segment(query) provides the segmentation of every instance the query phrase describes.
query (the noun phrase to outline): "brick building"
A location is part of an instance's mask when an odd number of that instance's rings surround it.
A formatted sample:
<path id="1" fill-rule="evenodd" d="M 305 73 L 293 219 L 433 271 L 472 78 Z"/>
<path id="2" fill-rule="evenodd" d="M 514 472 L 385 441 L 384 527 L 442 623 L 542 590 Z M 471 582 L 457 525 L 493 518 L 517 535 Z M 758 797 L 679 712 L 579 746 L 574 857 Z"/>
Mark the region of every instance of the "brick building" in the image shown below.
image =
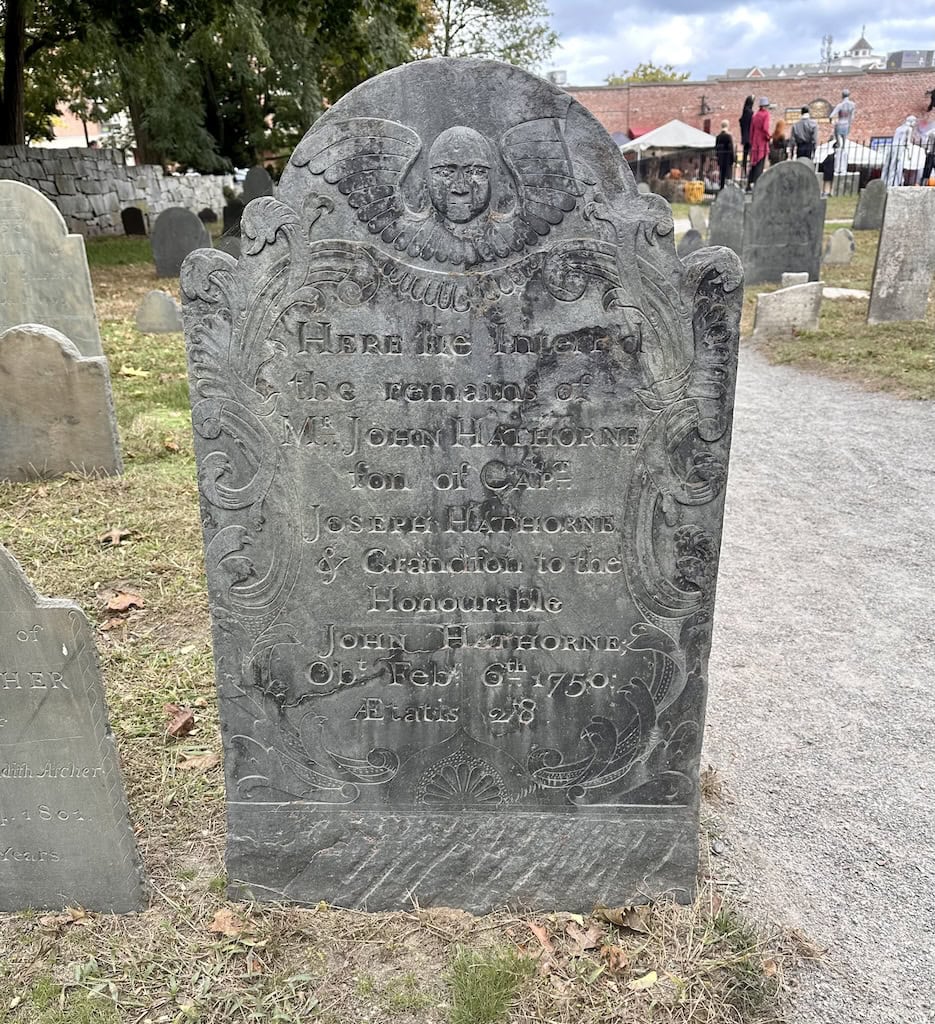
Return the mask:
<path id="1" fill-rule="evenodd" d="M 935 128 L 935 111 L 928 111 L 929 99 L 925 94 L 935 87 L 935 67 L 897 70 L 859 70 L 771 77 L 721 78 L 675 83 L 643 83 L 618 86 L 582 87 L 567 86 L 567 91 L 595 115 L 610 133 L 639 135 L 674 118 L 716 135 L 722 119 L 730 121 L 730 130 L 739 141 L 738 121 L 746 95 L 767 96 L 771 103 L 771 118 L 797 119 L 801 106 L 809 104 L 820 126 L 822 140 L 831 136 L 831 127 L 826 115 L 840 98 L 842 89 L 849 89 L 858 110 L 850 138 L 863 141 L 876 137 L 889 137 L 909 113 L 917 115 L 921 129 L 930 124 Z"/>

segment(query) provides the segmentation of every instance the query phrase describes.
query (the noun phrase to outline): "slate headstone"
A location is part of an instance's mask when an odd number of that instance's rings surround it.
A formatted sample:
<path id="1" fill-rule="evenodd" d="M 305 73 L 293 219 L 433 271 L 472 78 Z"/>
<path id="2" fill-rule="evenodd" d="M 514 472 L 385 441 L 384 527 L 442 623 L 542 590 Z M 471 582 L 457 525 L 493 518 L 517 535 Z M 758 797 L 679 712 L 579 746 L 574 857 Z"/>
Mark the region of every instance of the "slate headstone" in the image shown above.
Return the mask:
<path id="1" fill-rule="evenodd" d="M 812 282 L 783 288 L 770 293 L 759 293 L 757 297 L 753 336 L 757 340 L 791 337 L 797 331 L 813 331 L 818 329 L 823 289 L 822 282 Z"/>
<path id="2" fill-rule="evenodd" d="M 689 219 L 693 230 L 697 231 L 702 240 L 705 238 L 708 228 L 708 217 L 704 210 L 698 205 L 689 205 Z"/>
<path id="3" fill-rule="evenodd" d="M 677 246 L 677 252 L 680 257 L 684 257 L 704 247 L 704 242 L 700 233 L 693 228 L 688 230 L 679 242 Z"/>
<path id="4" fill-rule="evenodd" d="M 809 277 L 807 272 L 784 272 L 781 276 L 781 287 L 784 289 L 789 287 L 808 283 Z"/>
<path id="5" fill-rule="evenodd" d="M 769 168 L 756 182 L 751 203 L 745 214 L 742 256 L 747 284 L 780 280 L 784 271 L 808 271 L 810 280 L 817 280 L 820 272 L 825 211 L 819 179 L 802 161 L 784 161 Z"/>
<path id="6" fill-rule="evenodd" d="M 747 204 L 743 189 L 733 182 L 728 182 L 719 192 L 711 208 L 709 219 L 709 233 L 708 244 L 712 246 L 726 246 L 739 255 L 742 255 L 744 212 Z"/>
<path id="7" fill-rule="evenodd" d="M 205 224 L 212 224 L 217 223 L 218 219 L 219 219 L 217 214 L 213 209 L 206 207 L 198 212 L 199 219 Z"/>
<path id="8" fill-rule="evenodd" d="M 569 94 L 513 66 L 463 58 L 415 62 L 369 80 L 335 104 L 298 144 L 274 197 L 246 207 L 240 261 L 215 250 L 194 252 L 183 268 L 182 287 L 226 768 L 230 892 L 254 899 L 380 908 L 439 903 L 480 912 L 511 902 L 583 909 L 668 895 L 689 900 L 696 881 L 699 757 L 743 287 L 739 261 L 729 250 L 704 250 L 678 260 L 671 211 L 659 196 L 642 196 L 611 138 Z"/>
<path id="9" fill-rule="evenodd" d="M 68 472 L 119 474 L 122 470 L 107 362 L 103 357 L 83 357 L 71 341 L 59 332 L 44 326 L 29 324 L 13 327 L 0 334 L 0 479 L 19 481 L 59 476 Z"/>
<path id="10" fill-rule="evenodd" d="M 900 187 L 890 189 L 886 198 L 884 217 L 875 263 L 868 315 L 868 323 L 921 320 L 926 318 L 927 305 L 935 271 L 935 187 Z"/>
<path id="11" fill-rule="evenodd" d="M 829 236 L 826 243 L 822 262 L 826 265 L 850 265 L 856 250 L 853 233 L 848 228 L 839 228 Z"/>
<path id="12" fill-rule="evenodd" d="M 37 190 L 17 181 L 0 180 L 0 332 L 15 325 L 32 322 L 43 323 L 66 335 L 84 356 L 102 356 L 102 349 L 83 237 L 68 233 L 64 220 L 55 205 Z"/>
<path id="13" fill-rule="evenodd" d="M 882 226 L 887 195 L 887 188 L 882 179 L 873 179 L 860 192 L 856 211 L 853 223 L 853 230 L 879 230 Z"/>
<path id="14" fill-rule="evenodd" d="M 181 314 L 179 306 L 174 297 L 162 290 L 151 290 L 143 299 L 136 311 L 135 320 L 137 329 L 143 333 L 161 333 L 180 332 L 182 328 Z"/>
<path id="15" fill-rule="evenodd" d="M 240 223 L 244 207 L 244 203 L 239 199 L 232 199 L 225 206 L 222 211 L 223 219 L 223 230 L 225 236 L 235 232 L 239 235 Z"/>
<path id="16" fill-rule="evenodd" d="M 274 182 L 264 167 L 257 165 L 248 170 L 244 181 L 242 193 L 242 200 L 245 205 L 258 197 L 274 195 Z"/>
<path id="17" fill-rule="evenodd" d="M 152 247 L 157 277 L 178 277 L 182 262 L 189 253 L 200 247 L 211 246 L 210 237 L 204 225 L 194 213 L 181 207 L 169 207 L 157 216 L 152 232 Z"/>
<path id="18" fill-rule="evenodd" d="M 125 235 L 130 236 L 145 236 L 147 233 L 144 213 L 139 207 L 133 206 L 122 209 L 120 214 L 123 228 Z"/>
<path id="19" fill-rule="evenodd" d="M 242 245 L 240 235 L 223 235 L 215 240 L 215 248 L 227 253 L 236 259 L 240 259 Z"/>
<path id="20" fill-rule="evenodd" d="M 10 553 L 0 545 L 0 792 L 4 795 L 0 812 L 0 911 L 55 910 L 78 906 L 95 912 L 124 913 L 143 908 L 143 872 L 130 824 L 113 735 L 110 730 L 92 630 L 81 608 L 71 601 L 39 597 Z"/>

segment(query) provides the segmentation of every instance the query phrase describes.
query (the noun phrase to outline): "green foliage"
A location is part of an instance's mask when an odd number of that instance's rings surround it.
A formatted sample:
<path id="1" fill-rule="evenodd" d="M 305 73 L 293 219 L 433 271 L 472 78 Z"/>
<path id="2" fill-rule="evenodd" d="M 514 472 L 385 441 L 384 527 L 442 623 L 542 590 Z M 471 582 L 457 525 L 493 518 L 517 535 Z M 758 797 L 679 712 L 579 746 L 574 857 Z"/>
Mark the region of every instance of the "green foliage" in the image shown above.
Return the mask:
<path id="1" fill-rule="evenodd" d="M 534 970 L 534 961 L 520 956 L 512 949 L 478 951 L 459 946 L 451 968 L 452 1001 L 450 1018 L 451 1024 L 494 1024 L 505 1019 L 511 1003 L 516 995 L 520 985 Z"/>
<path id="2" fill-rule="evenodd" d="M 547 60 L 559 39 L 549 24 L 549 10 L 544 0 L 426 0 L 425 11 L 430 24 L 429 32 L 417 56 L 469 56 L 493 58 L 528 68 L 535 68 Z"/>
<path id="3" fill-rule="evenodd" d="M 631 83 L 650 82 L 679 82 L 689 80 L 690 72 L 681 73 L 676 71 L 675 67 L 669 63 L 659 66 L 650 61 L 637 64 L 636 68 L 632 70 L 627 69 L 617 74 L 612 74 L 606 77 L 606 84 L 614 86 Z"/>

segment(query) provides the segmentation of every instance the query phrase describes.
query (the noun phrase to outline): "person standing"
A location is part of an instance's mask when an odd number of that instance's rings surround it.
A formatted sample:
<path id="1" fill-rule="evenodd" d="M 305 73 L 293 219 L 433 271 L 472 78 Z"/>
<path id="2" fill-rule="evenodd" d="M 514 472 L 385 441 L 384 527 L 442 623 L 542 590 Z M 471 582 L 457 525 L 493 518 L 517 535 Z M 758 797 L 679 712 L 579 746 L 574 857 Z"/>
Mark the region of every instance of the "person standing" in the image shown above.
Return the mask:
<path id="1" fill-rule="evenodd" d="M 856 112 L 856 106 L 849 96 L 849 90 L 844 89 L 841 100 L 831 112 L 830 119 L 833 123 L 835 140 L 838 144 L 836 148 L 835 174 L 846 174 L 848 165 L 847 140 Z"/>
<path id="2" fill-rule="evenodd" d="M 776 124 L 770 140 L 769 151 L 770 166 L 774 165 L 787 159 L 788 155 L 788 142 L 786 134 L 786 124 L 783 119 L 779 119 Z"/>
<path id="3" fill-rule="evenodd" d="M 743 151 L 742 168 L 742 176 L 746 176 L 748 167 L 748 161 L 750 150 L 750 133 L 753 114 L 754 96 L 748 96 L 745 101 L 743 109 L 739 121 L 741 136 L 741 142 Z"/>
<path id="4" fill-rule="evenodd" d="M 891 145 L 887 148 L 881 173 L 881 177 L 887 186 L 900 186 L 904 184 L 904 170 L 909 149 L 916 131 L 916 119 L 915 115 L 909 115 L 894 133 Z"/>
<path id="5" fill-rule="evenodd" d="M 723 189 L 726 182 L 732 180 L 733 174 L 733 167 L 736 155 L 734 140 L 728 130 L 729 122 L 724 119 L 721 123 L 721 132 L 716 136 L 715 147 L 715 154 L 719 171 L 719 189 Z"/>
<path id="6" fill-rule="evenodd" d="M 817 122 L 810 116 L 809 106 L 802 106 L 801 111 L 801 118 L 792 126 L 791 137 L 795 158 L 813 158 L 817 149 L 819 131 Z"/>
<path id="7" fill-rule="evenodd" d="M 923 144 L 926 156 L 920 185 L 927 185 L 935 168 L 935 127 L 931 127 L 925 135 Z"/>
<path id="8" fill-rule="evenodd" d="M 748 178 L 747 191 L 751 190 L 756 181 L 764 169 L 771 141 L 769 107 L 769 101 L 767 97 L 760 97 L 757 111 L 753 116 L 751 123 L 750 138 L 750 170 Z"/>

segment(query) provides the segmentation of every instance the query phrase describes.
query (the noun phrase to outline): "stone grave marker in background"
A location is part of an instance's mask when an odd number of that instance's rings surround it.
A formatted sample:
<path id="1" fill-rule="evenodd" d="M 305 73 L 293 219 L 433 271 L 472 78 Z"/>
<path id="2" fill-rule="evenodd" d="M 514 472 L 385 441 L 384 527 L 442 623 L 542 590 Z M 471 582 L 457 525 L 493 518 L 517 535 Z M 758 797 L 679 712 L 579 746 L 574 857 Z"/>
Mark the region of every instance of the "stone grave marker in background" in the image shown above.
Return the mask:
<path id="1" fill-rule="evenodd" d="M 216 239 L 215 246 L 218 250 L 225 252 L 239 260 L 241 253 L 241 239 L 239 235 L 223 235 Z"/>
<path id="2" fill-rule="evenodd" d="M 651 193 L 650 186 L 645 182 L 639 182 L 637 185 L 637 191 L 641 194 L 646 195 Z"/>
<path id="3" fill-rule="evenodd" d="M 130 236 L 145 236 L 147 232 L 144 213 L 139 207 L 133 206 L 122 209 L 120 213 L 122 225 L 125 235 Z"/>
<path id="4" fill-rule="evenodd" d="M 708 244 L 712 246 L 726 246 L 741 256 L 742 251 L 744 214 L 746 202 L 744 191 L 733 182 L 728 182 L 718 194 L 711 208 L 709 219 L 709 231 Z"/>
<path id="5" fill-rule="evenodd" d="M 822 263 L 828 265 L 850 265 L 856 249 L 853 232 L 846 228 L 839 228 L 829 236 L 826 243 Z"/>
<path id="6" fill-rule="evenodd" d="M 212 224 L 217 223 L 218 219 L 219 219 L 217 214 L 212 208 L 205 207 L 199 211 L 198 216 L 201 221 L 205 224 Z"/>
<path id="7" fill-rule="evenodd" d="M 810 280 L 817 280 L 820 273 L 825 207 L 818 178 L 802 161 L 784 161 L 768 169 L 756 182 L 751 203 L 745 212 L 742 256 L 747 284 L 780 280 L 784 271 L 808 271 Z"/>
<path id="8" fill-rule="evenodd" d="M 887 187 L 882 179 L 873 179 L 859 193 L 858 201 L 853 223 L 853 230 L 879 230 L 882 226 L 887 196 Z"/>
<path id="9" fill-rule="evenodd" d="M 44 326 L 28 324 L 13 327 L 0 334 L 0 479 L 19 481 L 58 476 L 71 471 L 119 475 L 122 469 L 107 363 L 105 357 L 84 357 L 63 334 Z"/>
<path id="10" fill-rule="evenodd" d="M 70 233 L 56 206 L 37 190 L 13 180 L 0 180 L 0 332 L 18 324 L 34 322 L 43 323 L 65 334 L 84 356 L 102 356 L 102 349 L 83 237 Z"/>
<path id="11" fill-rule="evenodd" d="M 677 248 L 678 255 L 683 258 L 703 247 L 704 243 L 702 236 L 698 231 L 693 228 L 688 230 L 678 243 Z"/>
<path id="12" fill-rule="evenodd" d="M 795 331 L 813 331 L 818 329 L 823 290 L 822 282 L 811 282 L 788 287 L 769 293 L 758 293 L 757 298 L 753 336 L 757 340 L 781 337 L 791 337 Z"/>
<path id="13" fill-rule="evenodd" d="M 142 869 L 129 819 L 113 735 L 110 730 L 91 627 L 79 606 L 71 601 L 38 597 L 10 552 L 0 546 L 0 790 L 4 796 L 0 810 L 0 911 L 59 910 L 66 906 L 80 906 L 92 911 L 124 913 L 143 909 Z"/>
<path id="14" fill-rule="evenodd" d="M 689 205 L 689 218 L 692 229 L 696 230 L 703 241 L 705 237 L 708 229 L 708 216 L 702 207 L 698 205 Z"/>
<path id="15" fill-rule="evenodd" d="M 927 187 L 903 187 L 890 189 L 886 198 L 885 213 L 876 256 L 868 315 L 868 323 L 920 320 L 925 319 L 928 300 L 935 272 L 935 189 Z"/>
<path id="16" fill-rule="evenodd" d="M 151 240 L 157 277 L 178 277 L 184 257 L 195 249 L 211 245 L 210 237 L 204 225 L 197 215 L 186 209 L 179 207 L 171 207 L 158 214 L 153 227 Z"/>
<path id="17" fill-rule="evenodd" d="M 696 881 L 699 754 L 731 422 L 742 283 L 739 261 L 729 250 L 706 250 L 678 260 L 670 208 L 660 197 L 640 195 L 616 144 L 570 95 L 517 68 L 486 61 L 442 59 L 405 65 L 362 84 L 321 117 L 295 150 L 275 198 L 259 198 L 244 211 L 240 262 L 216 250 L 194 252 L 183 267 L 182 288 L 226 769 L 230 891 L 248 898 L 379 908 L 440 904 L 484 912 L 507 902 L 588 909 L 663 896 L 690 899 Z"/>
<path id="18" fill-rule="evenodd" d="M 274 184 L 272 178 L 263 166 L 255 165 L 248 170 L 243 185 L 242 200 L 245 205 L 257 197 L 274 196 Z"/>
<path id="19" fill-rule="evenodd" d="M 243 213 L 244 203 L 239 199 L 232 199 L 225 206 L 222 211 L 223 219 L 223 231 L 225 235 L 235 232 L 239 235 L 241 217 Z"/>
<path id="20" fill-rule="evenodd" d="M 136 311 L 135 320 L 137 329 L 143 333 L 159 333 L 180 332 L 182 328 L 181 314 L 178 304 L 173 296 L 161 290 L 151 290 L 143 299 Z"/>
<path id="21" fill-rule="evenodd" d="M 784 272 L 781 276 L 781 288 L 785 289 L 789 287 L 808 283 L 809 277 L 807 272 Z"/>

